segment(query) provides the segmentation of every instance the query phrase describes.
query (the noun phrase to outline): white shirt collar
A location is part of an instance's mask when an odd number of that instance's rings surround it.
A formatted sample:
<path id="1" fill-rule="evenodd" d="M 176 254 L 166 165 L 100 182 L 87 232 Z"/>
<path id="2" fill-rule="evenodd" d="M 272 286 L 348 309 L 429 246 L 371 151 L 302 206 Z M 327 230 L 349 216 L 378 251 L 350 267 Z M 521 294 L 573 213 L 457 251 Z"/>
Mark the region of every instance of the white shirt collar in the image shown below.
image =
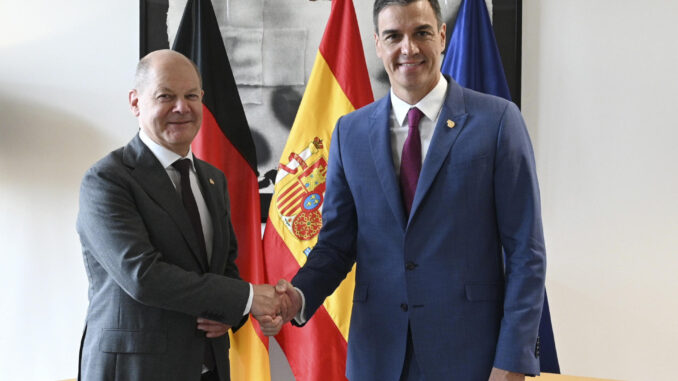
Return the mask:
<path id="1" fill-rule="evenodd" d="M 172 164 L 176 161 L 180 159 L 186 158 L 190 160 L 192 169 L 195 171 L 192 150 L 189 145 L 189 150 L 187 155 L 183 157 L 168 149 L 160 145 L 154 141 L 146 134 L 144 130 L 140 128 L 139 132 L 139 136 L 141 140 L 151 151 L 165 169 L 172 168 Z"/>
<path id="2" fill-rule="evenodd" d="M 391 87 L 390 91 L 392 108 L 399 126 L 404 126 L 407 114 L 410 108 L 415 107 L 419 108 L 427 118 L 432 121 L 436 121 L 444 102 L 448 84 L 448 82 L 442 74 L 439 80 L 435 87 L 416 104 L 415 105 L 411 105 L 396 96 Z"/>

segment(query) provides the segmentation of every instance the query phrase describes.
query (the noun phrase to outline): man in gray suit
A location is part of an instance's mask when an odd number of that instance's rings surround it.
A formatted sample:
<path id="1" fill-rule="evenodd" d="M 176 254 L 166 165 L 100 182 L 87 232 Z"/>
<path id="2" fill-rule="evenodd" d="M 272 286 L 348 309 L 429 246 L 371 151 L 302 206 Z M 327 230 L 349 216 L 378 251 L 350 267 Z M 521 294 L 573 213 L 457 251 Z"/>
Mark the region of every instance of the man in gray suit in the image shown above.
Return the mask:
<path id="1" fill-rule="evenodd" d="M 281 312 L 281 301 L 271 285 L 252 285 L 240 279 L 236 264 L 237 246 L 230 218 L 226 179 L 221 171 L 193 156 L 190 146 L 200 127 L 202 118 L 202 84 L 197 68 L 188 58 L 176 52 L 164 50 L 151 53 L 142 59 L 137 67 L 134 89 L 129 92 L 129 103 L 140 124 L 140 131 L 127 145 L 110 153 L 88 170 L 82 182 L 77 229 L 80 237 L 89 284 L 89 306 L 81 346 L 79 378 L 83 380 L 229 380 L 227 329 L 236 329 L 246 321 L 246 314 L 276 316 Z"/>

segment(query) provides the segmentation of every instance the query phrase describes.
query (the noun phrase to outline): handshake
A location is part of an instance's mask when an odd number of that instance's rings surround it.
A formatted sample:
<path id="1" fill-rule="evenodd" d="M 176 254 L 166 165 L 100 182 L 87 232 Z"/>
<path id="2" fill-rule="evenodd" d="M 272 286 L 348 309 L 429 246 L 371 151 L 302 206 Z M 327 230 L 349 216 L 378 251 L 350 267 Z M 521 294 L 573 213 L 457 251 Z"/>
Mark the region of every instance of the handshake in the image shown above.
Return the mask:
<path id="1" fill-rule="evenodd" d="M 257 285 L 253 285 L 254 294 L 251 309 L 251 313 L 254 318 L 258 320 L 262 331 L 266 336 L 276 335 L 280 330 L 284 324 L 292 320 L 300 311 L 302 307 L 302 299 L 301 295 L 290 283 L 281 278 L 275 286 L 265 284 Z"/>
<path id="2" fill-rule="evenodd" d="M 272 336 L 277 334 L 285 323 L 290 321 L 300 312 L 302 305 L 302 300 L 301 295 L 290 283 L 283 279 L 281 279 L 276 286 L 265 284 L 257 285 L 253 283 L 253 299 L 250 312 L 259 322 L 263 333 L 268 336 Z M 197 320 L 197 329 L 204 331 L 207 338 L 216 338 L 225 335 L 231 327 L 230 325 L 200 317 Z"/>

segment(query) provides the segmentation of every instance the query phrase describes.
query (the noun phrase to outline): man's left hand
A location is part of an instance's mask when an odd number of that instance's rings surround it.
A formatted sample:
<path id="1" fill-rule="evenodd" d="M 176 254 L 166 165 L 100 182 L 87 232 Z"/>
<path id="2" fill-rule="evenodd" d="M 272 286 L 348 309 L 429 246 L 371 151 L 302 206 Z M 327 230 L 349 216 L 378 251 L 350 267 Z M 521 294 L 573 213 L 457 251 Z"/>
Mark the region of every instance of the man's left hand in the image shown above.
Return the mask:
<path id="1" fill-rule="evenodd" d="M 273 317 L 266 315 L 261 316 L 255 316 L 255 317 L 259 323 L 262 333 L 267 336 L 273 336 L 278 334 L 282 327 L 284 323 L 281 315 Z"/>
<path id="2" fill-rule="evenodd" d="M 524 374 L 512 372 L 493 367 L 488 381 L 525 381 L 525 376 Z"/>
<path id="3" fill-rule="evenodd" d="M 216 338 L 225 335 L 231 327 L 231 326 L 223 323 L 203 318 L 197 318 L 197 328 L 205 332 L 207 338 Z"/>

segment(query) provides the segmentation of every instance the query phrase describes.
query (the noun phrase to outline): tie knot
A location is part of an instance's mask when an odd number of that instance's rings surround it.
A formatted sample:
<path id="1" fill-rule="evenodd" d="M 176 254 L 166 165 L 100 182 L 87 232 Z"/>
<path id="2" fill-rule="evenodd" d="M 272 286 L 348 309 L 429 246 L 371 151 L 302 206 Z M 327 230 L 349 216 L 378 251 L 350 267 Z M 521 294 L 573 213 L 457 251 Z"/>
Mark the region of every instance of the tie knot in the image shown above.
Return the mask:
<path id="1" fill-rule="evenodd" d="M 411 129 L 413 128 L 417 128 L 423 114 L 417 107 L 413 107 L 411 108 L 410 108 L 407 114 L 409 128 Z"/>
<path id="2" fill-rule="evenodd" d="M 180 159 L 176 161 L 171 165 L 178 170 L 183 177 L 189 173 L 189 169 L 191 165 L 191 160 L 186 158 L 182 159 Z"/>

